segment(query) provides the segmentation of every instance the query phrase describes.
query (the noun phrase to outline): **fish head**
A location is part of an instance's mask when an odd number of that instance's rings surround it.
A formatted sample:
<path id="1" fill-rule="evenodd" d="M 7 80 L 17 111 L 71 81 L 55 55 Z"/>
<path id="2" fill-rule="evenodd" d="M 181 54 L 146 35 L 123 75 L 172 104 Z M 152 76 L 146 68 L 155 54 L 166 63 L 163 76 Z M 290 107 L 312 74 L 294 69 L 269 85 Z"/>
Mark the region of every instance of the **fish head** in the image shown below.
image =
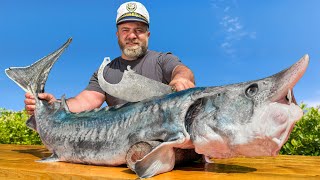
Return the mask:
<path id="1" fill-rule="evenodd" d="M 195 103 L 190 106 L 186 117 L 187 129 L 194 144 L 196 152 L 210 158 L 226 158 L 242 156 L 250 157 L 263 156 L 275 156 L 287 140 L 294 125 L 302 117 L 303 112 L 297 104 L 293 94 L 293 88 L 304 73 L 309 63 L 309 57 L 306 55 L 297 62 L 297 63 L 286 69 L 272 76 L 259 80 L 224 86 L 207 88 L 203 93 L 194 94 Z M 188 126 L 188 118 L 190 122 Z"/>

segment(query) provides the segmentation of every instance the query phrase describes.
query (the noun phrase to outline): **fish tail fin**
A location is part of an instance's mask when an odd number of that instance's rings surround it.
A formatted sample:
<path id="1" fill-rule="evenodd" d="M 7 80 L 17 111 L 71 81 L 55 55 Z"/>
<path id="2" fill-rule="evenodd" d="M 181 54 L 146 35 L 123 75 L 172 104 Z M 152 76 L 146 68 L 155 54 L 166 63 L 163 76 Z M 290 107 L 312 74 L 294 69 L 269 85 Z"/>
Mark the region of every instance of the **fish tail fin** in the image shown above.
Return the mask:
<path id="1" fill-rule="evenodd" d="M 69 38 L 59 49 L 48 55 L 37 61 L 31 65 L 30 66 L 22 67 L 12 67 L 5 70 L 6 75 L 18 85 L 26 92 L 30 92 L 35 95 L 38 93 L 40 93 L 44 92 L 44 87 L 50 71 L 53 66 L 53 65 L 58 59 L 63 52 L 68 46 L 71 42 L 73 38 Z"/>

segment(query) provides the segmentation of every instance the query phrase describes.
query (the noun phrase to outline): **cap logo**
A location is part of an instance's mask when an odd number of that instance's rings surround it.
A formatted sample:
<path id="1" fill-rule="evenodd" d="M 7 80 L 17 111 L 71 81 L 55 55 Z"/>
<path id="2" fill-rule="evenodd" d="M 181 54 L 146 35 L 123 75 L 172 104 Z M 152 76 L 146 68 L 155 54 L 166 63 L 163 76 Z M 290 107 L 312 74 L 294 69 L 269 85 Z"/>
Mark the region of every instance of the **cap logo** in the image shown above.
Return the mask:
<path id="1" fill-rule="evenodd" d="M 126 9 L 130 12 L 134 12 L 137 8 L 137 7 L 136 3 L 128 3 L 126 7 Z"/>

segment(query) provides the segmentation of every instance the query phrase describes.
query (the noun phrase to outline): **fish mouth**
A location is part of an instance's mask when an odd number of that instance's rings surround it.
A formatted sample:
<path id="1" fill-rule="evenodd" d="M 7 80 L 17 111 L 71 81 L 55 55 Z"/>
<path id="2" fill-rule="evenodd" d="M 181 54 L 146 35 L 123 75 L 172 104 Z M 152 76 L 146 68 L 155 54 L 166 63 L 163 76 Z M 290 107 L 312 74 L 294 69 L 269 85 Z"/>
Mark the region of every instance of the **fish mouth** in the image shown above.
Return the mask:
<path id="1" fill-rule="evenodd" d="M 275 102 L 283 104 L 288 104 L 288 105 L 292 104 L 292 103 L 297 105 L 297 102 L 294 96 L 293 92 L 293 88 L 301 78 L 305 72 L 309 63 L 309 56 L 306 54 L 296 63 L 287 69 L 282 71 L 276 75 L 272 76 L 272 78 L 276 78 L 277 83 L 275 83 L 280 85 L 274 88 L 277 90 L 274 90 L 273 96 L 271 99 L 272 102 Z"/>
<path id="2" fill-rule="evenodd" d="M 297 102 L 295 98 L 293 93 L 293 89 L 288 89 L 287 94 L 282 97 L 279 99 L 275 101 L 275 102 L 283 104 L 287 104 L 289 105 L 293 103 L 293 104 L 297 105 Z"/>
<path id="3" fill-rule="evenodd" d="M 288 105 L 288 107 L 290 111 L 296 114 L 295 117 L 291 123 L 288 123 L 287 128 L 284 128 L 280 133 L 283 135 L 277 136 L 272 138 L 272 141 L 277 144 L 278 147 L 274 149 L 271 153 L 272 156 L 276 156 L 279 152 L 284 143 L 288 140 L 290 133 L 291 133 L 296 122 L 302 117 L 303 113 L 301 109 L 298 105 L 293 93 L 293 88 L 296 84 L 301 78 L 305 72 L 307 67 L 309 63 L 309 56 L 305 55 L 295 64 L 293 65 L 289 68 L 275 75 L 275 78 L 277 78 L 277 84 L 281 84 L 277 87 L 279 89 L 273 94 L 277 94 L 272 98 L 272 102 L 279 103 L 284 105 Z"/>

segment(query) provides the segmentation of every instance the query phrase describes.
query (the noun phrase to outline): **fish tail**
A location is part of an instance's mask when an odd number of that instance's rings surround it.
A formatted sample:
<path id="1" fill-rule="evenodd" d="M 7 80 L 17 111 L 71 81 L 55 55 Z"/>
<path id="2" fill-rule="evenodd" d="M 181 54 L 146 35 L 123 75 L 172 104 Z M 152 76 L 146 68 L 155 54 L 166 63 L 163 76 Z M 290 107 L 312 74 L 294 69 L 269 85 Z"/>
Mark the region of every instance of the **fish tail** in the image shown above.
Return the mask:
<path id="1" fill-rule="evenodd" d="M 11 67 L 5 70 L 6 75 L 18 85 L 26 92 L 31 92 L 34 96 L 38 93 L 43 93 L 44 91 L 44 87 L 50 71 L 53 66 L 53 65 L 58 59 L 63 52 L 68 46 L 71 42 L 73 38 L 69 38 L 59 49 L 50 54 L 46 56 L 29 66 L 23 67 Z"/>

